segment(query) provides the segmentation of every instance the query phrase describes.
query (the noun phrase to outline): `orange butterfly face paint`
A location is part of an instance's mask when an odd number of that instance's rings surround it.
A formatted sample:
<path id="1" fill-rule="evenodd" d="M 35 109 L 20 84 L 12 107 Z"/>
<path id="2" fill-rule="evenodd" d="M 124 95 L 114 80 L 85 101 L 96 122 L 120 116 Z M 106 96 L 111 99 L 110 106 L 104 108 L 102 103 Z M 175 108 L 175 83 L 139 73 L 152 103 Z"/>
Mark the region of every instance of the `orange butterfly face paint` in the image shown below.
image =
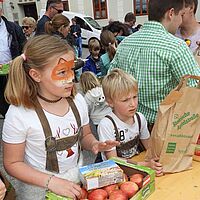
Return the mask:
<path id="1" fill-rule="evenodd" d="M 54 68 L 52 71 L 51 76 L 52 80 L 57 81 L 58 81 L 63 85 L 67 84 L 68 83 L 72 83 L 74 79 L 74 69 L 73 71 L 74 65 L 74 60 L 71 60 L 67 61 L 62 58 L 61 58 L 58 63 Z"/>

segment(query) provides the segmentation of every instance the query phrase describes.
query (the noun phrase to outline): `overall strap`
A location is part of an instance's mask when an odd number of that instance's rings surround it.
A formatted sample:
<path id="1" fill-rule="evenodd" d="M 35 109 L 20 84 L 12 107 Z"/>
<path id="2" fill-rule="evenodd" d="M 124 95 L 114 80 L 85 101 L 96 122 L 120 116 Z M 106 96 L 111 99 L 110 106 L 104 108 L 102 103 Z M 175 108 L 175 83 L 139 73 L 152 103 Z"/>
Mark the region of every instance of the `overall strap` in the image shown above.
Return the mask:
<path id="1" fill-rule="evenodd" d="M 111 121 L 113 124 L 115 131 L 116 137 L 116 141 L 119 141 L 120 143 L 120 137 L 117 126 L 115 122 L 111 116 L 107 115 L 104 117 L 106 117 L 111 120 Z M 122 157 L 121 149 L 120 146 L 116 146 L 116 150 L 117 154 L 118 157 Z"/>
<path id="2" fill-rule="evenodd" d="M 46 170 L 53 172 L 54 172 L 58 173 L 59 171 L 58 162 L 55 149 L 56 140 L 53 136 L 52 138 L 52 132 L 48 121 L 40 104 L 36 98 L 35 104 L 36 103 L 37 106 L 36 106 L 35 110 L 38 116 L 42 126 L 45 135 L 46 141 L 45 139 L 45 144 L 47 152 L 46 157 Z M 47 150 L 47 146 L 50 147 L 49 151 Z"/>
<path id="3" fill-rule="evenodd" d="M 139 135 L 141 131 L 141 120 L 139 115 L 136 111 L 135 115 L 136 113 L 136 117 L 138 122 L 139 130 Z"/>
<path id="4" fill-rule="evenodd" d="M 118 129 L 115 122 L 111 116 L 109 115 L 104 116 L 109 119 L 110 119 L 113 124 L 115 130 L 116 136 L 116 141 L 119 141 L 120 143 L 120 136 L 118 130 Z"/>
<path id="5" fill-rule="evenodd" d="M 74 135 L 67 137 L 59 139 L 56 139 L 56 138 L 52 136 L 52 132 L 48 121 L 40 104 L 36 98 L 36 102 L 35 100 L 37 106 L 36 106 L 35 110 L 38 116 L 42 126 L 45 136 L 46 140 L 45 141 L 46 153 L 47 151 L 46 160 L 46 170 L 53 172 L 59 173 L 59 169 L 58 162 L 57 158 L 56 151 L 62 151 L 70 148 L 77 142 L 79 142 L 81 134 L 81 130 L 80 129 L 81 125 L 81 121 L 79 113 L 77 108 L 72 98 L 68 97 L 67 100 L 73 112 L 77 122 L 78 128 L 78 133 L 77 133 Z"/>
<path id="6" fill-rule="evenodd" d="M 135 115 L 136 113 L 137 122 L 138 120 L 139 132 L 139 136 L 141 133 L 141 119 L 138 113 L 136 111 Z M 139 140 L 138 149 L 139 152 L 142 152 L 146 150 L 146 149 L 142 143 L 141 140 Z"/>

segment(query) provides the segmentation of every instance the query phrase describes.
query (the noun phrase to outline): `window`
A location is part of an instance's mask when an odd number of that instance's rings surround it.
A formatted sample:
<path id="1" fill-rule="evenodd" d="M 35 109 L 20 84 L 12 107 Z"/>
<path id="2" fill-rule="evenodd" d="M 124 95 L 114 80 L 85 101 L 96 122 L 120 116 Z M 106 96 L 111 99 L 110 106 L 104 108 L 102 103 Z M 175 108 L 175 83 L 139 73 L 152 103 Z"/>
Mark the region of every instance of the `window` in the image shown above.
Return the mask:
<path id="1" fill-rule="evenodd" d="M 76 16 L 75 15 L 76 21 L 76 23 L 80 25 L 81 28 L 86 30 L 93 31 L 91 29 L 86 22 L 82 19 Z"/>
<path id="2" fill-rule="evenodd" d="M 96 19 L 106 19 L 107 17 L 107 1 L 105 0 L 93 0 L 94 17 Z"/>
<path id="3" fill-rule="evenodd" d="M 89 17 L 84 17 L 85 21 L 87 21 L 92 27 L 96 29 L 101 30 L 101 27 L 93 18 Z"/>
<path id="4" fill-rule="evenodd" d="M 69 5 L 68 0 L 63 0 L 65 1 L 62 1 L 64 9 L 64 11 L 69 11 Z"/>
<path id="5" fill-rule="evenodd" d="M 148 0 L 134 0 L 134 11 L 135 15 L 147 15 L 148 13 Z"/>

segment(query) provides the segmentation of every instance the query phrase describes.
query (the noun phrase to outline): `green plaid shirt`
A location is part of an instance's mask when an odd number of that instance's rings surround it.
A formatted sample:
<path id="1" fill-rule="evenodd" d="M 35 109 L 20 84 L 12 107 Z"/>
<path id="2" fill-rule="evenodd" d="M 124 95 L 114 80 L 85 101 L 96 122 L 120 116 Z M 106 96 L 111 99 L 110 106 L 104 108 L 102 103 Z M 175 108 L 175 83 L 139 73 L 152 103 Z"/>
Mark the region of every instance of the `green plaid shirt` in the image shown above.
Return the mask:
<path id="1" fill-rule="evenodd" d="M 200 75 L 200 70 L 190 50 L 184 41 L 174 36 L 167 31 L 162 24 L 154 21 L 150 21 L 145 23 L 141 30 L 124 39 L 118 47 L 116 54 L 110 66 L 110 70 L 114 68 L 119 68 L 133 75 L 138 80 L 139 92 L 139 102 L 138 111 L 143 113 L 149 123 L 154 123 L 159 104 L 166 96 L 173 89 L 177 86 L 182 76 L 186 74 Z"/>

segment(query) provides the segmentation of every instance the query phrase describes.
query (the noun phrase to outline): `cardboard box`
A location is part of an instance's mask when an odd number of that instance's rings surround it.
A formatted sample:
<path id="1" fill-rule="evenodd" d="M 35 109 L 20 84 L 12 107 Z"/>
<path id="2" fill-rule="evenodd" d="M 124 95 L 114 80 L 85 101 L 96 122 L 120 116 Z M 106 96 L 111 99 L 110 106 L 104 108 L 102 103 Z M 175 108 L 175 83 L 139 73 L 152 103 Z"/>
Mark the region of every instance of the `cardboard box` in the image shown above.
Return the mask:
<path id="1" fill-rule="evenodd" d="M 99 166 L 103 171 L 107 165 L 109 169 L 109 167 L 114 165 L 114 169 L 120 170 L 120 174 L 124 172 L 127 176 L 131 176 L 132 174 L 139 173 L 143 175 L 144 176 L 143 180 L 143 184 L 142 188 L 129 200 L 144 200 L 146 199 L 154 192 L 155 188 L 155 171 L 149 168 L 142 166 L 132 164 L 125 161 L 119 158 L 114 158 L 114 157 L 110 159 L 110 160 L 99 163 L 91 164 L 80 168 L 84 169 L 83 171 L 94 171 L 96 168 L 99 169 Z M 72 200 L 71 198 L 63 197 L 62 197 L 51 192 L 47 192 L 46 196 L 46 200 Z M 84 178 L 83 180 L 86 182 L 91 180 L 88 179 L 88 180 Z M 109 185 L 113 183 L 111 183 L 106 183 L 106 185 Z M 122 182 L 123 181 L 123 177 L 122 175 L 122 180 L 118 182 Z"/>
<path id="2" fill-rule="evenodd" d="M 64 197 L 63 197 L 59 195 L 54 194 L 53 192 L 47 191 L 46 193 L 45 200 L 72 200 L 72 198 Z"/>
<path id="3" fill-rule="evenodd" d="M 85 188 L 88 190 L 99 188 L 116 183 L 122 182 L 124 180 L 124 176 L 123 171 L 113 160 L 108 160 L 98 163 L 90 164 L 86 166 L 80 167 L 80 177 L 81 181 L 83 184 L 84 188 Z"/>
<path id="4" fill-rule="evenodd" d="M 136 165 L 129 163 L 119 158 L 114 158 L 114 157 L 110 159 L 116 162 L 115 163 L 119 164 L 118 165 L 124 172 L 127 176 L 129 176 L 136 173 L 140 173 L 140 174 L 144 175 L 143 184 L 142 188 L 129 200 L 143 200 L 147 199 L 150 195 L 151 194 L 155 191 L 155 171 L 147 167 Z"/>

